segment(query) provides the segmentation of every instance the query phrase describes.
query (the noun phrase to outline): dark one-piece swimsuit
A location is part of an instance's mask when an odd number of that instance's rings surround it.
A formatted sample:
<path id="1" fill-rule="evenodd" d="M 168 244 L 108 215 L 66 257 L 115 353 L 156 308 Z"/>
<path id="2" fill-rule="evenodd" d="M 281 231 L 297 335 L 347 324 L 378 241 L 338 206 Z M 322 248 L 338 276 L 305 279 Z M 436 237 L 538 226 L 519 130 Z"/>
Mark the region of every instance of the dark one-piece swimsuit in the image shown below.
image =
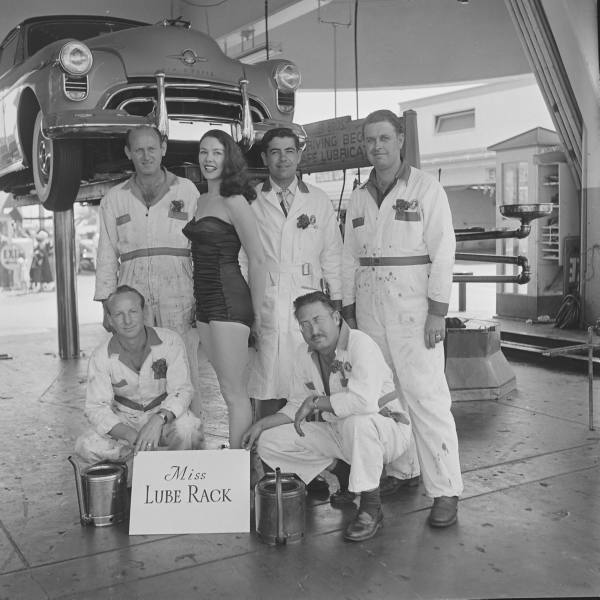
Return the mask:
<path id="1" fill-rule="evenodd" d="M 196 319 L 201 322 L 220 321 L 240 322 L 250 327 L 254 318 L 250 290 L 241 272 L 238 259 L 241 243 L 234 226 L 217 217 L 207 216 L 197 220 L 194 218 L 183 227 L 183 234 L 191 240 L 192 246 L 194 294 L 196 302 Z"/>

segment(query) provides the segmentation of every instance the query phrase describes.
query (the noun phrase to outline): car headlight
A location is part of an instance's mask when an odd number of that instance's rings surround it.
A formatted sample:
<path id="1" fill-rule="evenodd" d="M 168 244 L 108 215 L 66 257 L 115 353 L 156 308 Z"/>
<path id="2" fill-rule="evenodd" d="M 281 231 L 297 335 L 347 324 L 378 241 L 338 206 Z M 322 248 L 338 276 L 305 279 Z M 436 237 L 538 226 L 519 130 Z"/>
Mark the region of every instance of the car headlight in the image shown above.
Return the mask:
<path id="1" fill-rule="evenodd" d="M 301 82 L 301 76 L 298 67 L 292 63 L 279 63 L 275 69 L 274 74 L 274 79 L 279 90 L 288 92 L 297 90 Z"/>
<path id="2" fill-rule="evenodd" d="M 93 63 L 92 53 L 86 45 L 78 41 L 71 41 L 64 45 L 60 52 L 59 61 L 62 68 L 69 74 L 73 76 L 85 76 L 90 70 Z"/>

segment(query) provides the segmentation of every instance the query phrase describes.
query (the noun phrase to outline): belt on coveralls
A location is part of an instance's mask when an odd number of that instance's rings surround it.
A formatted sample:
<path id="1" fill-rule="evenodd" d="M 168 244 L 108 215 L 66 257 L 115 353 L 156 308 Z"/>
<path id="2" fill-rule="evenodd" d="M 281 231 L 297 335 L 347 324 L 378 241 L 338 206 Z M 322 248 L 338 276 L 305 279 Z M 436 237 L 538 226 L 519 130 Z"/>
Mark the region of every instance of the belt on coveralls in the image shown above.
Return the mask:
<path id="1" fill-rule="evenodd" d="M 265 270 L 272 273 L 279 273 L 283 274 L 287 273 L 301 275 L 310 275 L 312 272 L 312 267 L 311 263 L 299 263 L 295 264 L 291 263 L 278 263 L 274 261 L 268 260 L 265 263 Z"/>
<path id="2" fill-rule="evenodd" d="M 120 259 L 121 263 L 134 259 L 144 257 L 168 255 L 175 256 L 182 256 L 187 257 L 191 255 L 190 249 L 186 248 L 156 247 L 152 248 L 147 248 L 139 249 L 124 253 L 120 255 Z"/>
<path id="3" fill-rule="evenodd" d="M 119 403 L 131 409 L 140 411 L 142 412 L 146 412 L 160 405 L 165 398 L 166 398 L 168 393 L 164 392 L 152 400 L 149 404 L 143 405 L 128 398 L 122 396 L 116 395 L 114 396 L 114 400 Z"/>
<path id="4" fill-rule="evenodd" d="M 415 255 L 417 256 L 393 257 L 359 257 L 359 266 L 405 266 L 427 264 L 431 262 L 429 255 Z"/>

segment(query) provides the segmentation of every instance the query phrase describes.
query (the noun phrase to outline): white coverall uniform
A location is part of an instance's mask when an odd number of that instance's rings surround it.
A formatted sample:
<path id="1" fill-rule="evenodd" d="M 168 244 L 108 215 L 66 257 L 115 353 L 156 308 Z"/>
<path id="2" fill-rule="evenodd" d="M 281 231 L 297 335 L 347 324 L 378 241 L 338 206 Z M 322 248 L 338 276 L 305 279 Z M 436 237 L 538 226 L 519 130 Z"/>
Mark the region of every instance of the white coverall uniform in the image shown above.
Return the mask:
<path id="1" fill-rule="evenodd" d="M 347 210 L 343 262 L 343 305 L 356 304 L 357 325 L 378 343 L 389 365 L 393 367 L 401 395 L 409 410 L 424 486 L 430 497 L 461 495 L 462 485 L 456 429 L 451 410 L 451 399 L 444 372 L 444 351 L 441 342 L 432 349 L 425 347 L 424 327 L 428 311 L 439 316 L 446 316 L 450 296 L 455 252 L 455 239 L 447 197 L 441 185 L 430 175 L 403 163 L 395 183 L 388 190 L 379 208 L 376 202 L 374 170 L 366 184 L 354 190 Z M 385 468 L 388 474 L 403 478 L 415 476 L 419 470 L 413 452 Z"/>
<path id="2" fill-rule="evenodd" d="M 351 464 L 349 490 L 357 493 L 377 488 L 384 464 L 399 458 L 409 447 L 410 426 L 379 413 L 378 399 L 394 390 L 392 373 L 376 343 L 366 334 L 358 330 L 352 330 L 343 322 L 334 358 L 344 364 L 344 372 L 335 371 L 329 376 L 330 399 L 334 413 L 322 412 L 323 422 L 302 422 L 301 427 L 306 436 L 299 436 L 292 422 L 263 431 L 258 439 L 258 455 L 272 468 L 280 467 L 283 472 L 295 473 L 307 484 L 337 458 Z M 307 396 L 325 393 L 317 355 L 303 343 L 298 348 L 295 356 L 293 378 L 288 402 L 280 411 L 292 420 Z M 402 409 L 397 399 L 385 404 L 392 412 L 401 413 Z"/>
<path id="3" fill-rule="evenodd" d="M 100 203 L 100 230 L 96 274 L 95 300 L 104 300 L 120 285 L 126 284 L 138 290 L 145 297 L 144 320 L 146 325 L 164 327 L 174 330 L 182 336 L 186 345 L 191 377 L 195 392 L 194 409 L 199 414 L 199 371 L 197 354 L 199 342 L 197 331 L 193 328 L 195 309 L 193 292 L 192 265 L 188 239 L 182 234 L 182 228 L 195 215 L 199 193 L 195 185 L 189 180 L 165 171 L 166 175 L 165 185 L 151 206 L 147 207 L 134 177 L 110 189 Z"/>
<path id="4" fill-rule="evenodd" d="M 279 189 L 269 177 L 264 183 L 257 186 L 257 199 L 250 205 L 255 212 L 265 256 L 266 284 L 264 299 L 261 311 L 261 334 L 257 353 L 253 353 L 248 389 L 250 397 L 262 400 L 277 398 L 288 398 L 292 369 L 292 359 L 297 346 L 303 341 L 297 322 L 293 314 L 293 301 L 298 297 L 316 290 L 324 290 L 327 285 L 332 300 L 341 300 L 341 270 L 342 238 L 330 200 L 323 191 L 298 179 L 288 189 L 295 194 L 288 216 L 283 213 L 277 193 Z M 300 217 L 307 225 L 304 229 L 298 226 Z M 241 252 L 240 260 L 243 264 L 247 260 Z"/>
<path id="5" fill-rule="evenodd" d="M 162 409 L 171 411 L 176 418 L 164 426 L 159 444 L 171 450 L 200 449 L 203 444 L 202 422 L 188 410 L 193 392 L 190 380 L 183 341 L 178 334 L 168 329 L 146 327 L 147 335 L 146 356 L 140 370 L 136 370 L 129 355 L 114 335 L 94 350 L 89 360 L 85 414 L 92 426 L 76 440 L 75 451 L 84 468 L 102 460 L 131 460 L 132 447 L 124 440 L 117 440 L 107 434 L 117 424 L 124 423 L 140 431 L 152 415 Z"/>

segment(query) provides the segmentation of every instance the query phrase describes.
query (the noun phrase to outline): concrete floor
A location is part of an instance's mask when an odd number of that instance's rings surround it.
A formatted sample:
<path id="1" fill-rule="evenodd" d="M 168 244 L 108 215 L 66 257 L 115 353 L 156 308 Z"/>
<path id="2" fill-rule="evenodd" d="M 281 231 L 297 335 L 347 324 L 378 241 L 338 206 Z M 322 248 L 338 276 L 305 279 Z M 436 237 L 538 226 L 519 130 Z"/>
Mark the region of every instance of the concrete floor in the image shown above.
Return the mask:
<path id="1" fill-rule="evenodd" d="M 360 544 L 343 543 L 341 533 L 353 510 L 334 510 L 325 499 L 309 499 L 306 537 L 302 542 L 284 547 L 267 547 L 252 534 L 128 536 L 126 524 L 98 529 L 80 527 L 72 466 L 66 461 L 84 424 L 82 412 L 87 359 L 61 361 L 57 356 L 56 330 L 42 329 L 18 335 L 0 327 L 0 349 L 14 358 L 0 361 L 0 436 L 4 449 L 0 457 L 0 600 L 143 598 L 203 599 L 338 598 L 356 599 L 439 598 L 589 597 L 600 595 L 600 433 L 587 428 L 587 381 L 586 374 L 512 361 L 519 390 L 506 400 L 459 402 L 453 408 L 459 435 L 465 490 L 459 505 L 459 524 L 446 530 L 432 530 L 425 524 L 430 503 L 421 485 L 384 501 L 385 525 L 376 538 Z M 226 439 L 225 410 L 217 394 L 208 394 L 207 417 L 211 446 Z M 97 323 L 81 325 L 81 348 L 87 355 L 105 334 Z"/>

